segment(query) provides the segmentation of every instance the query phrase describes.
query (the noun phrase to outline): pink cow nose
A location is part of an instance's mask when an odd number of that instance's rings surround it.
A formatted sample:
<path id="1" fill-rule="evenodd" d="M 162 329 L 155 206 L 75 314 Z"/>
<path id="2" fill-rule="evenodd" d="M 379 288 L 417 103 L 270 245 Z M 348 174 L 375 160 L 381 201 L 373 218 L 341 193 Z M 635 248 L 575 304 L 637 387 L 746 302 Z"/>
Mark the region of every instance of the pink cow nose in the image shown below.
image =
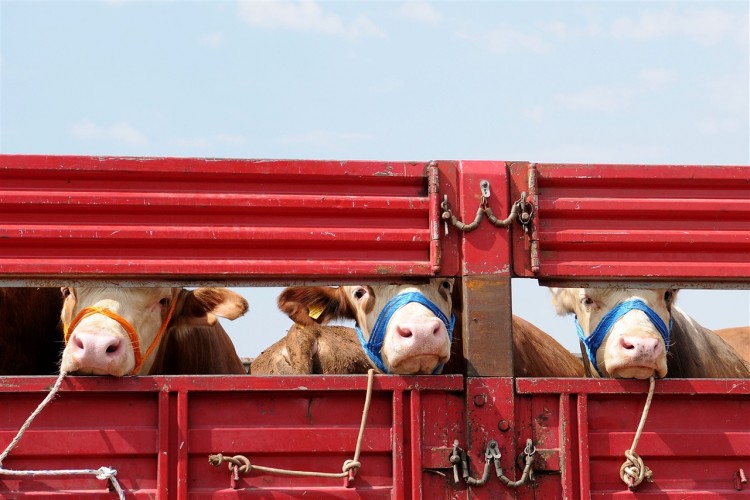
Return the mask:
<path id="1" fill-rule="evenodd" d="M 72 355 L 79 365 L 80 369 L 105 369 L 125 355 L 124 343 L 120 337 L 108 335 L 97 335 L 85 332 L 74 332 L 69 340 L 70 347 Z"/>
<path id="2" fill-rule="evenodd" d="M 652 337 L 630 336 L 624 336 L 620 338 L 619 346 L 622 356 L 634 362 L 655 366 L 660 356 L 664 355 L 664 348 L 662 343 L 656 338 Z"/>
<path id="3" fill-rule="evenodd" d="M 400 337 L 407 338 L 414 337 L 418 338 L 423 337 L 430 337 L 438 335 L 441 331 L 442 321 L 437 318 L 433 318 L 429 319 L 423 319 L 417 322 L 406 322 L 397 325 L 396 330 Z"/>

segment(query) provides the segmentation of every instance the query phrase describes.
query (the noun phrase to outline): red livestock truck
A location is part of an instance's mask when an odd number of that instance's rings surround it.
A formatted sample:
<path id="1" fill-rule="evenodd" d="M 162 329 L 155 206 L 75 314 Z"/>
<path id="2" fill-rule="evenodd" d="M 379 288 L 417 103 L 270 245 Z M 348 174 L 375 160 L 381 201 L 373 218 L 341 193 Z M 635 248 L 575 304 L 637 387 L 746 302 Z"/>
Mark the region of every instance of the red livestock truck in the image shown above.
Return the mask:
<path id="1" fill-rule="evenodd" d="M 750 472 L 750 380 L 667 379 L 657 381 L 652 406 L 637 449 L 655 476 L 631 491 L 619 475 L 640 420 L 649 386 L 645 381 L 625 380 L 513 378 L 511 333 L 511 277 L 535 278 L 544 284 L 633 284 L 747 288 L 750 281 L 750 171 L 749 167 L 543 164 L 495 161 L 443 161 L 421 162 L 240 160 L 1 155 L 0 160 L 0 279 L 5 287 L 96 283 L 115 286 L 223 284 L 242 286 L 418 280 L 434 276 L 458 277 L 460 318 L 455 351 L 462 361 L 463 374 L 426 376 L 375 375 L 356 470 L 341 470 L 356 452 L 368 383 L 368 376 L 262 376 L 68 377 L 0 466 L 0 497 L 151 498 L 374 498 L 528 499 L 587 498 L 709 499 L 748 498 L 750 488 L 743 477 Z M 4 449 L 49 391 L 55 377 L 0 377 L 0 449 Z M 330 477 L 283 474 L 263 467 L 330 473 Z M 8 471 L 38 471 L 30 476 L 11 475 Z"/>

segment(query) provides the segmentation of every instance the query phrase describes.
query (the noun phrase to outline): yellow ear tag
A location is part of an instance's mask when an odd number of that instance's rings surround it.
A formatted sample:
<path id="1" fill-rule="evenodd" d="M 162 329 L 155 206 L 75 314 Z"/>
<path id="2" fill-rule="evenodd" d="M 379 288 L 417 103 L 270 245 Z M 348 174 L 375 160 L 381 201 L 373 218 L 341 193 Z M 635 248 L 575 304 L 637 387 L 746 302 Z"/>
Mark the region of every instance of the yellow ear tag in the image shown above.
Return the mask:
<path id="1" fill-rule="evenodd" d="M 313 319 L 318 319 L 322 313 L 325 309 L 325 307 L 321 306 L 309 306 L 308 308 L 309 312 L 309 316 Z"/>

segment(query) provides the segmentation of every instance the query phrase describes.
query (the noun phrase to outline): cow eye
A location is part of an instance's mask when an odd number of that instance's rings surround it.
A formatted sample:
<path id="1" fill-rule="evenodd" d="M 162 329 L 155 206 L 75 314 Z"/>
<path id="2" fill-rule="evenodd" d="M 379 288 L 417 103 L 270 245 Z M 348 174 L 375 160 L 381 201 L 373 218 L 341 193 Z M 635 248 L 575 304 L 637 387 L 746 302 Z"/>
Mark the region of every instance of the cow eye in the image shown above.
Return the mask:
<path id="1" fill-rule="evenodd" d="M 61 287 L 61 292 L 63 297 L 66 298 L 71 294 L 70 288 L 68 287 Z"/>
<path id="2" fill-rule="evenodd" d="M 363 299 L 361 298 L 364 297 L 366 293 L 366 289 L 362 287 L 357 287 L 353 292 L 353 297 L 357 300 Z"/>
<path id="3" fill-rule="evenodd" d="M 446 289 L 446 290 L 450 291 L 452 287 L 451 286 L 451 282 L 448 280 L 444 280 L 441 284 L 442 288 Z"/>
<path id="4" fill-rule="evenodd" d="M 159 303 L 162 307 L 166 308 L 168 307 L 170 303 L 170 299 L 168 298 L 162 298 L 159 302 Z"/>
<path id="5" fill-rule="evenodd" d="M 664 300 L 666 303 L 670 303 L 672 301 L 673 297 L 673 291 L 671 290 L 667 290 L 664 294 Z"/>
<path id="6" fill-rule="evenodd" d="M 587 307 L 591 307 L 594 303 L 594 301 L 592 298 L 588 297 L 584 297 L 581 301 L 582 304 Z"/>

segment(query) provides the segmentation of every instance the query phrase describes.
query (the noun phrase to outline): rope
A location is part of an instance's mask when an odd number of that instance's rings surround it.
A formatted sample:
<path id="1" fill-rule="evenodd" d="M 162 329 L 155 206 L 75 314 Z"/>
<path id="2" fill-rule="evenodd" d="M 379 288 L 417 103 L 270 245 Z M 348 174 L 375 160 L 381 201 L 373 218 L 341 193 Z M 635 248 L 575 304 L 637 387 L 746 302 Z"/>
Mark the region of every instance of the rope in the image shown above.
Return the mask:
<path id="1" fill-rule="evenodd" d="M 644 479 L 648 482 L 653 482 L 653 472 L 644 463 L 640 456 L 635 452 L 639 439 L 647 418 L 655 388 L 655 379 L 652 375 L 649 380 L 650 384 L 649 391 L 640 421 L 630 449 L 624 452 L 626 460 L 622 465 L 620 469 L 620 476 L 624 483 L 633 491 Z"/>
<path id="2" fill-rule="evenodd" d="M 214 466 L 219 467 L 223 462 L 227 462 L 230 472 L 234 474 L 236 472 L 248 473 L 254 469 L 263 472 L 290 476 L 336 478 L 342 478 L 350 475 L 350 470 L 355 472 L 361 468 L 361 464 L 359 460 L 362 444 L 372 396 L 374 377 L 374 369 L 369 369 L 367 389 L 360 427 L 353 458 L 344 462 L 341 473 L 333 473 L 310 471 L 302 471 L 269 467 L 252 464 L 248 458 L 242 455 L 236 455 L 232 457 L 228 457 L 221 454 L 214 454 L 209 456 L 209 463 Z"/>
<path id="3" fill-rule="evenodd" d="M 118 494 L 120 500 L 125 500 L 124 492 L 116 479 L 117 470 L 107 467 L 101 467 L 97 469 L 57 470 L 17 470 L 5 469 L 2 464 L 5 459 L 17 445 L 26 431 L 37 416 L 56 395 L 67 372 L 61 371 L 55 383 L 45 398 L 25 421 L 14 438 L 0 455 L 0 475 L 23 476 L 52 476 L 75 475 L 96 475 L 96 479 L 109 480 Z"/>

